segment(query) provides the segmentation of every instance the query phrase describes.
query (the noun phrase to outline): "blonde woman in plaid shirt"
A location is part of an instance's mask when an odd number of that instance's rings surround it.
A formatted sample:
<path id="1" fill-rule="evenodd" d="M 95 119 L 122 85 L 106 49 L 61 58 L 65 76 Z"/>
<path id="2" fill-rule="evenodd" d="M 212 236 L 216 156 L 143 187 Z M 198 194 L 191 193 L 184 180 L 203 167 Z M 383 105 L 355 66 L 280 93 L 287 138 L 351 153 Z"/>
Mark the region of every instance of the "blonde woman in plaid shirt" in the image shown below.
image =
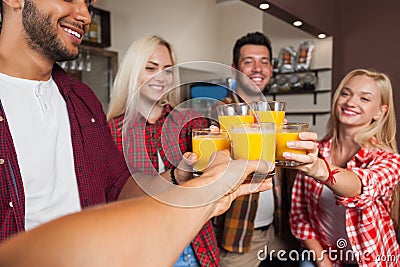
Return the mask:
<path id="1" fill-rule="evenodd" d="M 173 108 L 180 103 L 180 94 L 178 89 L 169 90 L 176 78 L 171 67 L 175 64 L 176 60 L 172 45 L 159 36 L 149 35 L 136 40 L 129 48 L 124 57 L 115 80 L 112 98 L 107 116 L 112 135 L 117 146 L 124 154 L 129 167 L 140 170 L 144 173 L 154 175 L 170 170 L 172 174 L 181 160 L 183 154 L 191 150 L 191 132 L 193 128 L 203 128 L 208 127 L 208 120 L 195 112 L 188 110 L 178 110 Z M 174 267 L 219 266 L 219 251 L 211 223 L 207 222 L 183 252 Z M 122 132 L 124 122 L 129 122 L 129 136 L 133 137 L 131 141 L 124 140 L 131 145 L 123 147 Z"/>
<path id="2" fill-rule="evenodd" d="M 288 145 L 309 150 L 308 155 L 302 156 L 287 153 L 286 158 L 306 163 L 296 168 L 300 171 L 296 178 L 292 192 L 291 229 L 294 235 L 301 241 L 304 248 L 314 253 L 318 257 L 313 266 L 399 266 L 400 251 L 395 232 L 398 219 L 398 189 L 396 189 L 399 179 L 400 160 L 395 139 L 396 128 L 391 83 L 388 77 L 382 73 L 361 69 L 356 69 L 347 74 L 340 84 L 334 95 L 327 135 L 317 145 L 312 141 L 318 138 L 311 133 L 305 133 L 302 141 Z M 333 250 L 338 250 L 335 255 Z"/>

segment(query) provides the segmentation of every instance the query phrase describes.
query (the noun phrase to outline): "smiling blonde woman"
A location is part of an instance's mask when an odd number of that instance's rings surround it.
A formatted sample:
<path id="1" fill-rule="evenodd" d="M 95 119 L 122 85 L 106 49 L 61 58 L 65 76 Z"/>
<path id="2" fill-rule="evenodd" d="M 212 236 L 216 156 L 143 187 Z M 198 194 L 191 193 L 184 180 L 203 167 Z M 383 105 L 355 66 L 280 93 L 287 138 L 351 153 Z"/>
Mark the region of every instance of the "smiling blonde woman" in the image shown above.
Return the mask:
<path id="1" fill-rule="evenodd" d="M 177 83 L 172 67 L 177 61 L 171 44 L 158 36 L 146 36 L 135 41 L 128 50 L 122 62 L 115 80 L 109 111 L 107 115 L 111 132 L 118 147 L 124 153 L 129 167 L 150 174 L 155 174 L 170 170 L 172 174 L 182 158 L 182 154 L 191 150 L 191 132 L 193 128 L 203 128 L 208 127 L 208 121 L 199 114 L 189 110 L 180 110 L 174 109 L 180 101 L 180 95 L 179 88 L 171 88 L 172 84 Z M 219 251 L 211 223 L 207 222 L 192 242 L 182 253 L 175 266 L 219 266 Z"/>
<path id="2" fill-rule="evenodd" d="M 378 262 L 381 256 L 394 257 L 400 253 L 395 230 L 398 224 L 398 189 L 400 161 L 395 138 L 396 128 L 391 81 L 385 74 L 357 68 L 344 77 L 333 97 L 332 107 L 327 134 L 316 146 L 311 138 L 292 145 L 309 149 L 308 155 L 298 156 L 291 154 L 285 156 L 290 159 L 305 163 L 295 168 L 301 171 L 295 181 L 292 196 L 291 225 L 292 232 L 302 243 L 303 247 L 312 251 L 320 258 L 317 262 L 317 266 L 399 266 L 394 261 Z M 337 258 L 319 257 L 330 249 L 338 250 Z"/>

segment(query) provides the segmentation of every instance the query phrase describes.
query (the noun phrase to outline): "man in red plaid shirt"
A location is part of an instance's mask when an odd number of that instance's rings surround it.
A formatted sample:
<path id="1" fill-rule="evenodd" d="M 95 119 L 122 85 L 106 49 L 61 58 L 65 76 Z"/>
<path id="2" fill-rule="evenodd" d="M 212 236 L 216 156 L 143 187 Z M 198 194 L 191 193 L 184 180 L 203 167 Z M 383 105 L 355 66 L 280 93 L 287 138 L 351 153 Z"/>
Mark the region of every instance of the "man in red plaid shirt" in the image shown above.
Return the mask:
<path id="1" fill-rule="evenodd" d="M 3 21 L 0 38 L 0 188 L 0 240 L 2 241 L 19 232 L 32 229 L 43 223 L 66 214 L 77 212 L 83 208 L 137 195 L 143 193 L 131 176 L 124 159 L 112 140 L 101 104 L 88 86 L 75 80 L 65 73 L 55 62 L 75 59 L 79 54 L 78 48 L 89 26 L 91 20 L 88 8 L 92 2 L 80 0 L 72 1 L 44 0 L 46 1 L 1 1 L 1 13 Z"/>

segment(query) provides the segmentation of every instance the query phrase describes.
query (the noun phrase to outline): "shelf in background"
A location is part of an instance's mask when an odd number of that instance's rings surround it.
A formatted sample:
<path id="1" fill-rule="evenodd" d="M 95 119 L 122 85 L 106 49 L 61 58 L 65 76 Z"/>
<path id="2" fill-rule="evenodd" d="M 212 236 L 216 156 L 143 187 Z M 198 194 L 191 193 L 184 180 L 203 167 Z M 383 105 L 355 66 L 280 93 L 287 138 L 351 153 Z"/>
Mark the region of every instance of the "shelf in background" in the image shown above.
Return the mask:
<path id="1" fill-rule="evenodd" d="M 310 110 L 308 111 L 286 111 L 285 114 L 288 115 L 310 115 L 314 114 L 319 115 L 328 114 L 331 112 L 327 110 L 325 111 L 316 111 Z"/>
<path id="2" fill-rule="evenodd" d="M 288 75 L 292 74 L 307 73 L 312 72 L 316 73 L 326 71 L 330 71 L 333 69 L 329 68 L 314 68 L 316 69 L 303 70 L 287 72 L 276 72 L 275 71 L 274 76 L 279 75 Z"/>
<path id="3" fill-rule="evenodd" d="M 326 111 L 315 111 L 309 110 L 311 111 L 287 111 L 286 110 L 285 115 L 312 115 L 312 124 L 315 125 L 316 123 L 316 116 L 319 115 L 323 115 L 330 114 L 330 111 L 324 110 Z"/>
<path id="4" fill-rule="evenodd" d="M 273 101 L 276 101 L 276 96 L 279 95 L 287 95 L 306 94 L 313 94 L 313 102 L 315 106 L 317 103 L 317 94 L 322 93 L 329 93 L 332 91 L 330 90 L 327 89 L 323 90 L 308 90 L 290 91 L 286 92 L 268 93 L 264 94 L 267 96 L 271 96 L 273 97 Z"/>
<path id="5" fill-rule="evenodd" d="M 266 95 L 280 95 L 297 94 L 311 94 L 324 93 L 332 91 L 328 89 L 323 89 L 325 90 L 299 90 L 295 91 L 293 90 L 285 92 L 270 93 L 266 93 Z"/>

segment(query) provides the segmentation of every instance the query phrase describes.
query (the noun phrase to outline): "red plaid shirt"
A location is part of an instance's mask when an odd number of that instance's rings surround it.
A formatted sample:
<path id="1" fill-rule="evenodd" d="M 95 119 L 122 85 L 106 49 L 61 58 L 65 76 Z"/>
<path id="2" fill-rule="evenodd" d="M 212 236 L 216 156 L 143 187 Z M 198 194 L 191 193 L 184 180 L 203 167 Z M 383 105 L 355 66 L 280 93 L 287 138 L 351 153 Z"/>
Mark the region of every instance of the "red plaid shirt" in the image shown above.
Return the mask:
<path id="1" fill-rule="evenodd" d="M 108 129 L 106 119 L 100 103 L 95 95 L 88 86 L 69 77 L 59 66 L 54 65 L 52 76 L 66 102 L 69 116 L 75 169 L 80 199 L 82 208 L 116 200 L 124 184 L 130 176 L 130 174 L 123 157 L 115 146 Z M 0 108 L 0 197 L 0 240 L 4 240 L 20 231 L 24 231 L 25 215 L 25 203 L 24 188 L 12 137 L 8 125 L 7 119 L 2 108 Z M 29 116 L 29 110 L 25 115 Z"/>
<path id="2" fill-rule="evenodd" d="M 347 169 L 357 174 L 362 183 L 362 194 L 356 197 L 349 198 L 336 196 L 337 202 L 346 207 L 346 231 L 353 251 L 360 253 L 359 266 L 399 266 L 399 259 L 400 251 L 393 224 L 390 218 L 390 203 L 392 194 L 399 181 L 400 158 L 399 154 L 378 149 L 363 147 L 347 164 Z M 319 221 L 319 202 L 324 185 L 315 181 L 313 178 L 298 174 L 295 181 L 292 193 L 291 221 L 291 229 L 294 236 L 301 240 L 312 239 L 317 239 L 325 249 L 329 247 L 335 248 L 335 244 L 330 244 L 324 234 Z M 322 156 L 328 159 L 331 152 L 332 139 L 319 142 L 319 149 Z M 387 256 L 391 257 L 392 261 L 374 261 Z M 341 266 L 337 261 L 334 266 Z M 392 260 L 397 256 L 397 261 Z"/>
<path id="3" fill-rule="evenodd" d="M 147 122 L 145 118 L 141 116 L 137 116 L 129 123 L 129 127 L 123 131 L 124 116 L 120 116 L 109 121 L 109 125 L 114 141 L 119 149 L 124 152 L 128 165 L 145 173 L 154 174 L 158 173 L 158 154 L 159 152 L 166 170 L 170 169 L 178 164 L 182 158 L 182 154 L 191 150 L 191 133 L 193 128 L 204 128 L 208 126 L 208 121 L 202 117 L 202 115 L 187 110 L 183 111 L 172 110 L 170 106 L 166 105 L 160 118 L 153 124 Z M 191 243 L 197 257 L 201 266 L 219 266 L 219 251 L 214 233 L 209 220 L 203 227 Z"/>

